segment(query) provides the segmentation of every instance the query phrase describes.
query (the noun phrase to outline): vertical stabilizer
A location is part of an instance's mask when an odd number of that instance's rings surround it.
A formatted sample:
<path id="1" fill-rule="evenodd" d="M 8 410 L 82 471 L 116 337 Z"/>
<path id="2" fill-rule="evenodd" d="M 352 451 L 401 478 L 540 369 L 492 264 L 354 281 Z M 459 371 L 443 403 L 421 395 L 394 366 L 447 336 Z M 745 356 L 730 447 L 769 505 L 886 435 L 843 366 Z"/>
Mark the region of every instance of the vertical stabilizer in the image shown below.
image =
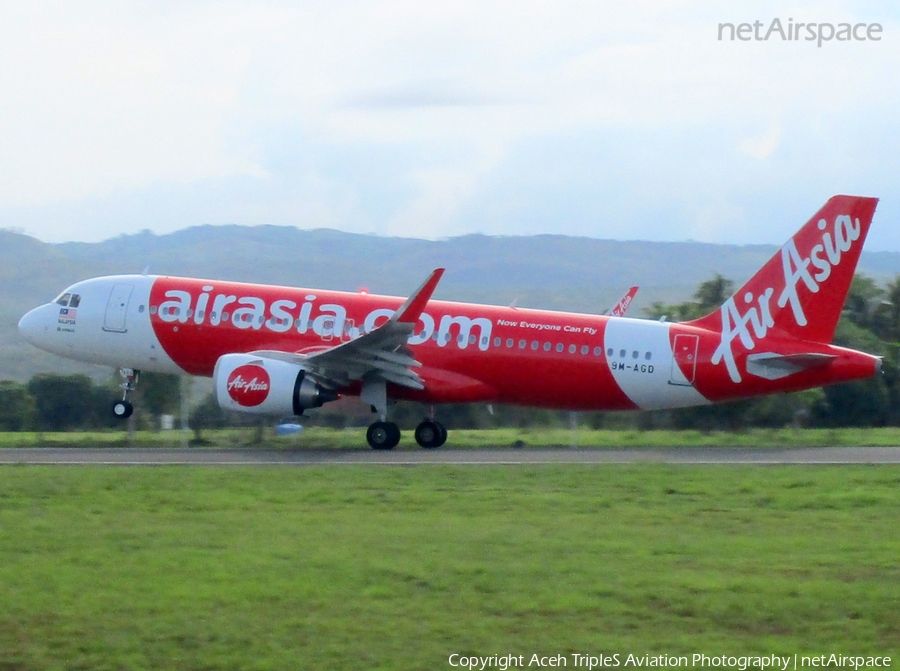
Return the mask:
<path id="1" fill-rule="evenodd" d="M 723 344 L 740 339 L 748 349 L 770 337 L 787 337 L 822 343 L 831 343 L 878 200 L 874 198 L 838 195 L 831 198 L 762 268 L 716 311 L 689 324 L 702 328 L 721 332 Z"/>

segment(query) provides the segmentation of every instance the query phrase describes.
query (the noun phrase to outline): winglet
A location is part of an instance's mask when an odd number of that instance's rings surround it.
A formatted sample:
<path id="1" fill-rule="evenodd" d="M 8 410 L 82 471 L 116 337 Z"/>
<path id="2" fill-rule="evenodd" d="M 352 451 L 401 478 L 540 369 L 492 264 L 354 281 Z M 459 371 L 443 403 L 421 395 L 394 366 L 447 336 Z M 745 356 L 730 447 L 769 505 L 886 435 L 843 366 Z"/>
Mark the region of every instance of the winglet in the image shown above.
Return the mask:
<path id="1" fill-rule="evenodd" d="M 632 286 L 629 290 L 620 300 L 617 304 L 610 308 L 606 313 L 607 316 L 620 317 L 624 317 L 634 297 L 639 290 L 639 286 Z"/>
<path id="2" fill-rule="evenodd" d="M 444 269 L 439 267 L 433 271 L 425 281 L 405 302 L 394 315 L 394 321 L 401 323 L 410 323 L 415 324 L 419 318 L 442 276 Z"/>

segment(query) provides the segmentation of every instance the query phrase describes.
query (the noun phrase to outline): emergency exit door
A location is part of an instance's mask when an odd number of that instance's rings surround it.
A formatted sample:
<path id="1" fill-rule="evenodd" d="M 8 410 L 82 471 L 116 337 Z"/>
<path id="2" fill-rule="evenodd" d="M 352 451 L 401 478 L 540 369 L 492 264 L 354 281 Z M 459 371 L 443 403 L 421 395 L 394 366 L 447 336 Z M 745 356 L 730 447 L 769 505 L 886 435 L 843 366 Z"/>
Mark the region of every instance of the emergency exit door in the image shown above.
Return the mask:
<path id="1" fill-rule="evenodd" d="M 673 358 L 669 384 L 684 386 L 692 386 L 695 379 L 697 355 L 699 343 L 699 335 L 679 334 L 675 336 L 673 347 Z"/>

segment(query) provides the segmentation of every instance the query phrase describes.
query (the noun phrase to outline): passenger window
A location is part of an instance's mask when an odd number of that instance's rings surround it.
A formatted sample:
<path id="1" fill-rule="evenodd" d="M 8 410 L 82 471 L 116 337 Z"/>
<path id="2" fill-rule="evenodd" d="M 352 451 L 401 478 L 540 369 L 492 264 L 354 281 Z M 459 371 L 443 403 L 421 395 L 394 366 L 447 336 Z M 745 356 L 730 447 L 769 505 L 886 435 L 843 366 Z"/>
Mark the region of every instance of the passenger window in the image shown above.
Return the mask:
<path id="1" fill-rule="evenodd" d="M 546 352 L 550 352 L 552 347 L 551 343 L 549 342 L 545 342 L 543 346 L 544 351 Z"/>
<path id="2" fill-rule="evenodd" d="M 647 351 L 645 355 L 645 359 L 649 361 L 650 359 L 651 361 L 652 356 L 651 352 Z"/>
<path id="3" fill-rule="evenodd" d="M 595 356 L 600 356 L 602 353 L 602 349 L 599 347 L 595 347 L 593 352 Z"/>
<path id="4" fill-rule="evenodd" d="M 619 353 L 619 357 L 623 359 L 626 355 L 626 350 L 622 349 L 621 349 Z"/>
<path id="5" fill-rule="evenodd" d="M 526 347 L 526 340 L 523 339 L 519 341 L 519 349 L 525 349 Z"/>
<path id="6" fill-rule="evenodd" d="M 157 306 L 151 306 L 150 310 L 150 314 L 153 315 L 157 314 L 158 310 Z"/>
<path id="7" fill-rule="evenodd" d="M 612 348 L 609 348 L 607 351 L 607 357 L 612 359 L 614 352 Z"/>
<path id="8" fill-rule="evenodd" d="M 562 343 L 558 343 L 556 346 L 556 350 L 558 353 L 562 353 L 564 348 L 564 347 Z"/>
<path id="9" fill-rule="evenodd" d="M 587 345 L 583 345 L 581 349 L 581 354 L 583 355 L 587 355 L 589 352 L 589 348 Z"/>
<path id="10" fill-rule="evenodd" d="M 536 351 L 539 349 L 539 345 L 538 341 L 532 341 L 531 345 L 531 349 L 534 351 Z"/>
<path id="11" fill-rule="evenodd" d="M 470 335 L 468 341 L 469 339 L 469 344 L 475 344 L 476 342 L 476 336 L 472 335 Z"/>
<path id="12" fill-rule="evenodd" d="M 508 348 L 512 348 L 514 345 L 514 340 L 511 338 L 510 338 L 506 340 L 506 347 Z"/>
<path id="13" fill-rule="evenodd" d="M 639 352 L 635 350 L 634 352 L 633 350 L 632 357 L 633 359 L 637 359 L 639 356 Z"/>
<path id="14" fill-rule="evenodd" d="M 576 353 L 576 347 L 574 344 L 570 344 L 568 350 L 569 353 L 572 354 Z"/>

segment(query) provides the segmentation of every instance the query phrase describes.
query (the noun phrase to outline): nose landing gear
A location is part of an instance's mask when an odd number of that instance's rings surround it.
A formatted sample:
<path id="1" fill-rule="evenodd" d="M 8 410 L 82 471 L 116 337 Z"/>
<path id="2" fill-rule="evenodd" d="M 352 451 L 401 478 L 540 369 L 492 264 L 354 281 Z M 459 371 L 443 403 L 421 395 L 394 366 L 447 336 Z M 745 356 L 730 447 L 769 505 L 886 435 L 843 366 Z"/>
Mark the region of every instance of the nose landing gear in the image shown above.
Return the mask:
<path id="1" fill-rule="evenodd" d="M 134 410 L 133 404 L 127 400 L 130 392 L 135 389 L 139 376 L 139 371 L 129 368 L 121 368 L 120 373 L 124 380 L 119 386 L 123 389 L 123 397 L 121 401 L 116 401 L 111 405 L 112 414 L 117 418 L 122 419 L 126 419 L 132 415 Z"/>
<path id="2" fill-rule="evenodd" d="M 133 404 L 124 400 L 122 401 L 115 401 L 112 405 L 112 412 L 115 417 L 121 419 L 125 419 L 129 417 L 133 414 Z"/>

